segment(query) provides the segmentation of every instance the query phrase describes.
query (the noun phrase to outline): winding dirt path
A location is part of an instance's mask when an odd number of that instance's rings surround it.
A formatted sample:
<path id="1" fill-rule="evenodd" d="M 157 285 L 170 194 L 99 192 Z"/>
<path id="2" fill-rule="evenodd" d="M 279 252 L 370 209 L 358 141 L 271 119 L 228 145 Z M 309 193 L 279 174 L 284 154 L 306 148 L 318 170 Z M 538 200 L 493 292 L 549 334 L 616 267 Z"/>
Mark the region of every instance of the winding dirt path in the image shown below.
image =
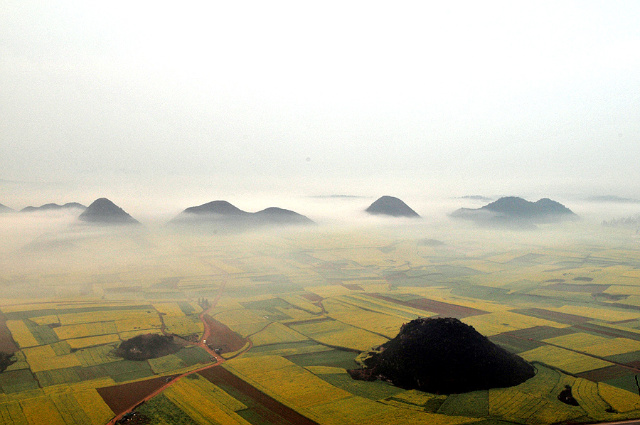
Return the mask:
<path id="1" fill-rule="evenodd" d="M 120 419 L 140 405 L 156 396 L 179 380 L 180 379 L 195 373 L 221 365 L 225 360 L 207 345 L 206 341 L 211 335 L 211 329 L 207 321 L 204 317 L 216 306 L 222 296 L 228 280 L 225 279 L 222 283 L 218 293 L 213 301 L 208 308 L 199 314 L 199 319 L 203 322 L 204 330 L 202 337 L 198 342 L 193 344 L 200 347 L 205 350 L 210 354 L 212 359 L 215 359 L 215 363 L 209 364 L 195 370 L 189 371 L 175 377 L 159 388 L 138 401 L 123 411 L 118 413 L 107 425 L 116 425 Z M 236 355 L 235 357 L 249 350 L 253 344 L 249 344 L 246 349 Z"/>

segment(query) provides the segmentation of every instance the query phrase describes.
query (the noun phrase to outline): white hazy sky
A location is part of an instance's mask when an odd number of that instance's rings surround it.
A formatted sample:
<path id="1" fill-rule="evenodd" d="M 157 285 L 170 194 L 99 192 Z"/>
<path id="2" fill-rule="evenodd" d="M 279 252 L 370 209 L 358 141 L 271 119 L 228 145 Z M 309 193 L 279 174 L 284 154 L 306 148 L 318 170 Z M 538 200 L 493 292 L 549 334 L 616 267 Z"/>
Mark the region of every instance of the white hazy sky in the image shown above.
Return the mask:
<path id="1" fill-rule="evenodd" d="M 640 197 L 640 1 L 417 1 L 413 2 L 335 1 L 200 2 L 0 0 L 0 195 L 0 203 L 37 198 L 30 190 L 66 198 L 41 201 L 90 201 L 118 186 L 127 195 L 199 188 L 299 190 L 317 193 L 376 193 L 380 187 L 400 196 L 406 189 L 386 187 L 381 181 L 420 191 L 441 190 L 452 195 L 595 192 Z M 84 190 L 94 191 L 85 199 L 67 199 Z"/>

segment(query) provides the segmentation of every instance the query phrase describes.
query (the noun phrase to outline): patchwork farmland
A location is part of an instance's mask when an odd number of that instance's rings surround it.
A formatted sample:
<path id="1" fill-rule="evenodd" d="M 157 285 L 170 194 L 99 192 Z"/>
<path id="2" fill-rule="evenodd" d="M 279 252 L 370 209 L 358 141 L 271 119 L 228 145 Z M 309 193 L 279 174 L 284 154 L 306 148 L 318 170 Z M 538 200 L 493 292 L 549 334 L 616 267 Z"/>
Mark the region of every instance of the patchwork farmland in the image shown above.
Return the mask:
<path id="1" fill-rule="evenodd" d="M 640 373 L 640 250 L 633 240 L 613 246 L 604 243 L 566 244 L 519 243 L 503 247 L 460 239 L 433 246 L 422 244 L 420 238 L 367 233 L 310 231 L 302 234 L 257 235 L 221 235 L 214 239 L 191 234 L 190 238 L 148 235 L 144 244 L 160 247 L 146 252 L 144 261 L 115 269 L 15 273 L 9 269 L 0 273 L 4 297 L 0 301 L 0 351 L 11 354 L 11 362 L 0 374 L 0 424 L 108 424 L 133 409 L 137 423 L 190 424 L 340 424 L 361 423 L 414 424 L 513 423 L 522 424 L 581 423 L 640 418 L 640 399 L 635 377 Z M 448 395 L 431 394 L 398 388 L 381 381 L 353 381 L 345 370 L 357 367 L 356 356 L 393 338 L 403 324 L 419 317 L 457 317 L 499 345 L 533 363 L 537 376 L 515 387 Z M 145 334 L 171 335 L 179 347 L 171 354 L 144 360 L 127 360 L 114 354 L 120 342 Z M 569 384 L 578 405 L 563 404 L 556 396 Z M 25 293 L 25 282 L 44 290 Z M 136 250 L 136 241 L 130 242 L 127 249 Z M 170 257 L 165 246 L 173 245 Z"/>

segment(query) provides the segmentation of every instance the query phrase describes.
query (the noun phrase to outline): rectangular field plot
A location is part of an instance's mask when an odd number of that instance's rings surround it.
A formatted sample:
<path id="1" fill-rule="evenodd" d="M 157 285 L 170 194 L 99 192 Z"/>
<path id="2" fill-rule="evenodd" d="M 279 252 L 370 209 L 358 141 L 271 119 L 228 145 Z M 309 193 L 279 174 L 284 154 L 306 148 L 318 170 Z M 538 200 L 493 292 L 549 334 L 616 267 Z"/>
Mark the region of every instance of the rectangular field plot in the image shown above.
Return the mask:
<path id="1" fill-rule="evenodd" d="M 195 379 L 181 379 L 162 393 L 164 396 L 184 412 L 197 423 L 201 424 L 216 423 L 227 425 L 239 424 L 240 425 L 250 424 L 234 412 L 248 408 L 245 405 L 197 374 Z"/>
<path id="2" fill-rule="evenodd" d="M 235 399 L 247 406 L 247 409 L 237 411 L 238 414 L 249 421 L 254 424 L 275 425 L 317 425 L 317 423 L 273 397 L 269 395 L 222 367 L 215 367 L 204 370 L 198 373 L 214 384 Z"/>
<path id="3" fill-rule="evenodd" d="M 311 339 L 330 346 L 339 347 L 360 351 L 365 351 L 382 344 L 389 340 L 388 338 L 333 320 L 328 320 L 324 321 L 314 322 L 293 325 L 288 326 Z"/>
<path id="4" fill-rule="evenodd" d="M 508 332 L 540 326 L 558 327 L 559 328 L 567 326 L 549 320 L 541 319 L 508 311 L 493 313 L 469 317 L 462 319 L 463 322 L 474 327 L 480 333 L 486 336 L 496 335 L 501 333 Z"/>
<path id="5" fill-rule="evenodd" d="M 350 397 L 350 393 L 332 386 L 303 368 L 281 357 L 274 356 L 231 360 L 223 366 L 243 378 L 255 383 L 258 388 L 288 405 L 296 408 L 304 408 L 334 400 Z"/>
<path id="6" fill-rule="evenodd" d="M 398 333 L 402 325 L 409 320 L 399 317 L 368 310 L 362 309 L 350 304 L 344 303 L 334 299 L 328 299 L 323 301 L 323 305 L 326 309 L 327 315 L 343 323 L 378 334 L 391 338 L 395 337 Z"/>
<path id="7" fill-rule="evenodd" d="M 273 322 L 257 333 L 251 336 L 254 348 L 259 346 L 282 343 L 297 342 L 308 340 L 308 338 L 301 334 L 277 322 Z"/>
<path id="8" fill-rule="evenodd" d="M 24 352 L 26 359 L 29 364 L 32 371 L 37 372 L 47 370 L 66 368 L 82 365 L 75 354 L 69 354 L 57 355 L 52 345 L 46 345 L 44 346 L 34 347 L 25 349 Z"/>
<path id="9" fill-rule="evenodd" d="M 573 374 L 602 368 L 612 366 L 612 363 L 591 357 L 561 348 L 552 346 L 544 346 L 520 353 L 520 356 L 529 361 L 537 361 L 557 368 Z"/>
<path id="10" fill-rule="evenodd" d="M 587 353 L 599 357 L 604 357 L 640 351 L 640 341 L 623 338 L 607 338 L 585 333 L 576 333 L 568 335 L 544 340 L 545 342 L 567 348 Z"/>
<path id="11" fill-rule="evenodd" d="M 23 320 L 7 320 L 6 325 L 10 332 L 13 338 L 19 346 L 21 348 L 31 347 L 35 346 L 40 345 L 38 341 L 31 332 Z"/>

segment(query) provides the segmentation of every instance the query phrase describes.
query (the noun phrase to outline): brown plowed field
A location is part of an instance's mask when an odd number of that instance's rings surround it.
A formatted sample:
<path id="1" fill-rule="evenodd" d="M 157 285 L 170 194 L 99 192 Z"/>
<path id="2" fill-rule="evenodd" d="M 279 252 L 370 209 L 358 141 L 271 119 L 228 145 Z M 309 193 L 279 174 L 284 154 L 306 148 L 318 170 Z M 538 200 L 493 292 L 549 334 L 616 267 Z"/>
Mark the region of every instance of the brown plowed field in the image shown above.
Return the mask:
<path id="1" fill-rule="evenodd" d="M 472 308 L 423 298 L 414 300 L 404 301 L 397 300 L 393 298 L 378 294 L 369 294 L 372 296 L 387 301 L 425 311 L 432 312 L 444 317 L 463 318 L 478 315 L 487 314 L 488 312 Z"/>
<path id="2" fill-rule="evenodd" d="M 300 295 L 308 300 L 312 302 L 318 302 L 323 300 L 323 297 L 311 292 L 306 292 L 302 294 L 300 294 Z"/>
<path id="3" fill-rule="evenodd" d="M 18 347 L 14 341 L 10 332 L 6 325 L 6 318 L 3 313 L 0 312 L 0 352 L 11 353 L 18 351 Z"/>
<path id="4" fill-rule="evenodd" d="M 626 368 L 616 365 L 603 368 L 585 372 L 576 374 L 579 377 L 584 378 L 593 381 L 600 382 L 625 376 L 633 374 L 633 372 Z"/>
<path id="5" fill-rule="evenodd" d="M 242 348 L 247 342 L 247 340 L 229 328 L 227 326 L 208 315 L 204 315 L 203 317 L 210 329 L 210 333 L 207 339 L 206 344 L 213 349 L 221 348 L 221 353 L 233 352 Z"/>
<path id="6" fill-rule="evenodd" d="M 97 390 L 100 395 L 113 412 L 117 413 L 125 411 L 167 383 L 167 377 L 162 376 L 142 381 L 133 382 L 114 386 L 99 388 Z"/>
<path id="7" fill-rule="evenodd" d="M 281 425 L 319 425 L 315 422 L 264 393 L 249 384 L 222 367 L 214 367 L 199 372 L 200 375 L 204 377 L 217 386 L 225 387 L 232 387 L 237 394 L 231 394 L 250 407 L 252 411 L 262 418 L 265 423 Z"/>

